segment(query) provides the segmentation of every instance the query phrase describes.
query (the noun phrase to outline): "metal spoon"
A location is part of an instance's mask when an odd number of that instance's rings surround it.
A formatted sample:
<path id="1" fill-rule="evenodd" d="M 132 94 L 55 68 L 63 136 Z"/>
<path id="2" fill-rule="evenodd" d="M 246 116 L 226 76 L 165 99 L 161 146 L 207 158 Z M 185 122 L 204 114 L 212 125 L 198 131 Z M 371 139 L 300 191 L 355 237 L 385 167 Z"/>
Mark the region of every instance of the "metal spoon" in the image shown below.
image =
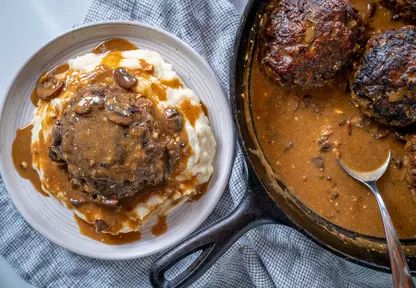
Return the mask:
<path id="1" fill-rule="evenodd" d="M 366 172 L 359 172 L 354 170 L 349 167 L 341 160 L 339 160 L 339 164 L 347 174 L 364 184 L 371 190 L 376 198 L 379 207 L 383 222 L 389 254 L 394 286 L 396 288 L 401 287 L 415 287 L 406 260 L 405 256 L 403 251 L 396 231 L 393 225 L 392 221 L 385 204 L 380 194 L 376 184 L 376 181 L 384 174 L 388 167 L 392 153 L 389 151 L 388 157 L 380 167 L 372 171 Z"/>

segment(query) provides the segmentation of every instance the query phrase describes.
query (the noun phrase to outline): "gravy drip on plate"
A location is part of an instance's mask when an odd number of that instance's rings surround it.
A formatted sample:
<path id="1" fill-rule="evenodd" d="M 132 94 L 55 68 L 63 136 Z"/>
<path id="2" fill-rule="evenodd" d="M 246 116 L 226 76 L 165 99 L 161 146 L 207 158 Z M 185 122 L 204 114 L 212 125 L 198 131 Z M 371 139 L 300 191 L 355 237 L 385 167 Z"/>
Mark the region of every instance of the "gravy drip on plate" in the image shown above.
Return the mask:
<path id="1" fill-rule="evenodd" d="M 416 203 L 406 185 L 403 163 L 404 145 L 395 135 L 369 120 L 364 118 L 358 109 L 354 107 L 346 90 L 348 75 L 341 75 L 331 84 L 323 88 L 305 91 L 285 89 L 273 84 L 259 69 L 258 56 L 254 55 L 251 73 L 250 88 L 252 113 L 258 140 L 268 162 L 276 173 L 294 195 L 315 212 L 335 224 L 352 231 L 371 236 L 384 237 L 384 232 L 376 200 L 365 187 L 345 174 L 336 162 L 339 156 L 353 168 L 364 171 L 376 168 L 385 160 L 388 150 L 392 151 L 393 159 L 386 173 L 378 183 L 396 228 L 401 238 L 416 238 Z M 370 33 L 378 33 L 389 29 L 404 26 L 402 22 L 392 21 L 390 12 L 378 5 L 373 18 L 368 17 L 367 10 L 372 1 L 354 0 L 350 1 L 369 22 Z"/>
<path id="2" fill-rule="evenodd" d="M 157 223 L 153 226 L 151 230 L 152 230 L 152 234 L 158 236 L 163 234 L 167 231 L 167 227 L 166 216 L 162 215 L 159 215 L 158 218 Z"/>
<path id="3" fill-rule="evenodd" d="M 30 124 L 26 126 L 17 130 L 14 142 L 12 148 L 12 156 L 16 171 L 17 171 L 22 178 L 27 179 L 31 182 L 38 192 L 45 196 L 49 195 L 43 191 L 39 177 L 38 173 L 32 167 L 31 144 L 31 140 L 32 130 L 33 126 Z"/>
<path id="4" fill-rule="evenodd" d="M 134 44 L 125 39 L 119 38 L 110 38 L 112 39 L 107 39 L 101 42 L 94 48 L 93 48 L 92 52 L 96 54 L 99 54 L 110 51 L 119 51 L 134 50 L 138 47 Z"/>
<path id="5" fill-rule="evenodd" d="M 127 233 L 121 233 L 117 235 L 112 235 L 107 233 L 103 233 L 97 232 L 94 225 L 90 224 L 75 215 L 74 218 L 77 223 L 79 227 L 80 232 L 84 235 L 90 238 L 103 243 L 111 245 L 119 245 L 133 242 L 137 241 L 141 239 L 141 234 L 139 231 Z"/>
<path id="6" fill-rule="evenodd" d="M 39 98 L 35 90 L 33 90 L 31 94 L 31 101 L 34 106 L 37 106 L 37 104 L 39 100 Z"/>

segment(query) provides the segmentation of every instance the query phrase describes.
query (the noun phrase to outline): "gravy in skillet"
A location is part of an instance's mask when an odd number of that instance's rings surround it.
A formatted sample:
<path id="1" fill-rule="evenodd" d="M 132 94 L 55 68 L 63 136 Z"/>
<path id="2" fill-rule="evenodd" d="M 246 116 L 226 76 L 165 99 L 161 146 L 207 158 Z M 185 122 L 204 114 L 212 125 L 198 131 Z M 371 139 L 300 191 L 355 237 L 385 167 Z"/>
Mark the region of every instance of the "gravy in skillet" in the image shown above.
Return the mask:
<path id="1" fill-rule="evenodd" d="M 339 73 L 333 82 L 323 87 L 306 90 L 300 90 L 285 88 L 276 84 L 264 74 L 260 66 L 258 54 L 260 49 L 256 47 L 254 53 L 251 72 L 250 87 L 252 115 L 259 143 L 269 164 L 293 194 L 312 210 L 329 221 L 346 229 L 369 236 L 384 237 L 384 231 L 375 198 L 366 188 L 345 174 L 336 162 L 339 157 L 352 167 L 359 170 L 371 170 L 379 166 L 385 159 L 390 149 L 393 159 L 386 173 L 379 182 L 379 187 L 387 205 L 396 228 L 401 238 L 416 238 L 416 203 L 406 184 L 404 162 L 404 143 L 393 133 L 366 117 L 353 105 L 347 88 L 348 76 L 347 72 Z M 368 30 L 375 34 L 391 29 L 399 28 L 405 25 L 402 21 L 392 21 L 392 13 L 378 4 L 372 17 L 368 14 L 374 12 L 368 7 L 374 7 L 373 1 L 363 0 L 349 1 L 359 12 L 368 26 Z"/>

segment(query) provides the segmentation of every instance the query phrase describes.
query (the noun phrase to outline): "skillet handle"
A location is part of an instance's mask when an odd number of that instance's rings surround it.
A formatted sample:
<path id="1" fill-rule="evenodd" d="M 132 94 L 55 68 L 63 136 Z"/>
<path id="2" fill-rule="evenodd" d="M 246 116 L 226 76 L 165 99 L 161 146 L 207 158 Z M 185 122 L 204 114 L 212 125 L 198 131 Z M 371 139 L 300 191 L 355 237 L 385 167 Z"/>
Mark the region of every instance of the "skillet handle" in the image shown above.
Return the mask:
<path id="1" fill-rule="evenodd" d="M 160 256 L 152 265 L 150 272 L 150 281 L 154 287 L 170 288 L 187 286 L 194 282 L 208 270 L 224 253 L 235 242 L 246 232 L 252 228 L 260 225 L 272 223 L 277 220 L 283 224 L 288 224 L 288 221 L 274 204 L 273 201 L 262 188 L 255 187 L 261 187 L 260 183 L 255 186 L 249 180 L 248 190 L 241 202 L 232 213 L 198 233 L 193 234 L 175 247 Z M 165 272 L 186 257 L 201 250 L 201 254 L 180 274 L 171 280 L 165 279 Z"/>

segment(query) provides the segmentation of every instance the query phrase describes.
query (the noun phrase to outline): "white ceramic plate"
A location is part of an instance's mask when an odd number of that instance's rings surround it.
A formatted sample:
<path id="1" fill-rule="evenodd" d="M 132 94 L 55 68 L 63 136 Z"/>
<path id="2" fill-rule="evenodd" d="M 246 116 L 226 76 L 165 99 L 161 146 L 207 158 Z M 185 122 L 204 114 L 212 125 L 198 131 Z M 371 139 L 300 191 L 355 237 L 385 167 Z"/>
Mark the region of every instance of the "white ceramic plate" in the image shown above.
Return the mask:
<path id="1" fill-rule="evenodd" d="M 228 180 L 233 158 L 234 140 L 232 119 L 229 104 L 217 78 L 206 62 L 186 44 L 179 39 L 161 30 L 139 23 L 118 21 L 93 24 L 77 28 L 49 42 L 30 58 L 16 76 L 5 98 L 0 105 L 1 116 L 0 121 L 0 171 L 7 189 L 13 200 L 16 207 L 31 226 L 53 242 L 73 252 L 87 256 L 104 259 L 129 259 L 150 255 L 175 244 L 195 230 L 213 210 L 225 189 Z M 11 149 L 16 129 L 25 125 L 31 120 L 34 108 L 30 100 L 30 95 L 37 79 L 41 73 L 66 60 L 89 51 L 103 39 L 118 37 L 127 39 L 141 47 L 159 52 L 165 60 L 173 65 L 174 69 L 184 81 L 202 100 L 208 108 L 210 121 L 217 141 L 217 152 L 214 165 L 215 171 L 206 194 L 199 201 L 187 203 L 174 211 L 168 217 L 168 231 L 159 237 L 153 236 L 150 232 L 151 222 L 142 229 L 142 239 L 136 242 L 117 246 L 108 245 L 95 241 L 80 234 L 72 213 L 51 197 L 43 197 L 36 191 L 29 181 L 21 178 L 15 171 L 11 156 Z"/>

